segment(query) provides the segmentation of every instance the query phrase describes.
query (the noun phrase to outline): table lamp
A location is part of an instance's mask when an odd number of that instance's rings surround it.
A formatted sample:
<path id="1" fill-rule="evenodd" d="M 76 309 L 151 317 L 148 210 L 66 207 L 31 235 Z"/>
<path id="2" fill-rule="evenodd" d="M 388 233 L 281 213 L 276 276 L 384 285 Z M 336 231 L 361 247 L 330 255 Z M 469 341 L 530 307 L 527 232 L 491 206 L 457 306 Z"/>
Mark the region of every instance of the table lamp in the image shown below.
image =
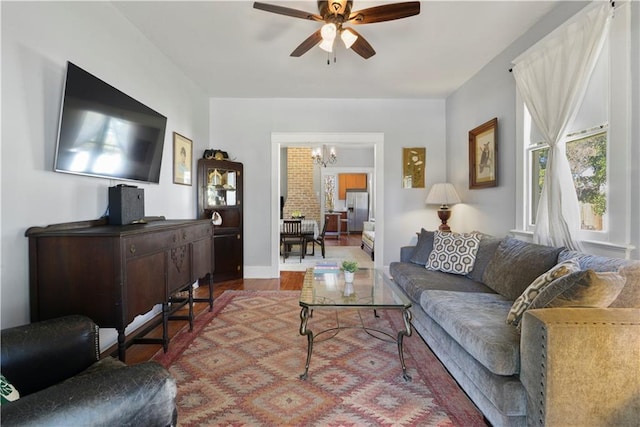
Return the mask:
<path id="1" fill-rule="evenodd" d="M 461 201 L 452 183 L 435 183 L 432 187 L 425 201 L 426 204 L 433 204 L 440 205 L 440 209 L 438 211 L 438 216 L 442 222 L 438 229 L 441 231 L 450 231 L 450 228 L 447 224 L 448 219 L 450 218 L 451 212 L 448 205 L 462 202 Z"/>

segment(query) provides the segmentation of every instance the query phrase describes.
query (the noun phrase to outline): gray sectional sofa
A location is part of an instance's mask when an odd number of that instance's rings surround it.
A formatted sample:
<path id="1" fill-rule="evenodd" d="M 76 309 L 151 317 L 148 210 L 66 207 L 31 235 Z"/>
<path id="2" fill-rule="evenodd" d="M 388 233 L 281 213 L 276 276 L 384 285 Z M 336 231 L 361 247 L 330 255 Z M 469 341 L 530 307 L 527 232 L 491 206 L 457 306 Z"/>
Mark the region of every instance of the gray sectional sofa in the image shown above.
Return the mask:
<path id="1" fill-rule="evenodd" d="M 413 326 L 490 423 L 495 426 L 519 426 L 526 425 L 571 426 L 638 425 L 640 418 L 640 262 L 594 256 L 525 242 L 508 236 L 503 238 L 482 235 L 476 250 L 472 269 L 466 274 L 455 274 L 424 268 L 432 259 L 434 233 L 422 229 L 416 246 L 401 247 L 401 261 L 390 263 L 390 275 L 413 301 Z M 576 260 L 581 271 L 573 274 L 583 277 L 594 272 L 615 272 L 623 277 L 623 288 L 611 295 L 615 300 L 605 308 L 568 306 L 548 308 L 542 305 L 524 312 L 519 327 L 507 323 L 507 317 L 515 301 L 533 281 L 558 264 L 571 259 Z M 567 275 L 564 280 L 568 283 L 572 275 Z M 536 307 L 536 298 L 530 307 Z"/>

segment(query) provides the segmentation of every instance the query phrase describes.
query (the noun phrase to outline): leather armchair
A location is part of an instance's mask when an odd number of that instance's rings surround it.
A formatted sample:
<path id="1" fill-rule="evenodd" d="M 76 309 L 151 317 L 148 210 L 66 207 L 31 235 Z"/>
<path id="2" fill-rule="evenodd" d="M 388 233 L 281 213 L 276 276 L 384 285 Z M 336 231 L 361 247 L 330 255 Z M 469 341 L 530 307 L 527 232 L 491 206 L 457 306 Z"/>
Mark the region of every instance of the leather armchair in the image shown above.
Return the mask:
<path id="1" fill-rule="evenodd" d="M 78 425 L 87 426 L 176 426 L 177 414 L 175 402 L 177 390 L 175 381 L 167 370 L 156 362 L 148 362 L 129 366 L 111 357 L 100 360 L 98 328 L 91 319 L 81 316 L 68 316 L 7 329 L 1 331 L 1 372 L 20 394 L 20 399 L 0 405 L 2 426 L 22 426 L 33 425 L 62 426 Z"/>

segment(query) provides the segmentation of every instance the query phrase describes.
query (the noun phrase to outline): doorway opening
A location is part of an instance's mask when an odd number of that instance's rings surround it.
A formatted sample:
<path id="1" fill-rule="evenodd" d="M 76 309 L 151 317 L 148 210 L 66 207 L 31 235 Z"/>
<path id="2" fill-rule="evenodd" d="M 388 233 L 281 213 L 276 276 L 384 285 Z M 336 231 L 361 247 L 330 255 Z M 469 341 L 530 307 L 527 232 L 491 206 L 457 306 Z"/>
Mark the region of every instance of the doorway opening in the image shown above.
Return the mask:
<path id="1" fill-rule="evenodd" d="M 271 265 L 275 268 L 274 277 L 279 276 L 280 266 L 279 246 L 281 201 L 281 176 L 282 172 L 281 151 L 282 147 L 313 147 L 324 144 L 334 146 L 339 153 L 340 147 L 373 147 L 374 157 L 374 168 L 364 168 L 371 172 L 371 196 L 372 200 L 371 211 L 376 220 L 376 255 L 374 265 L 377 269 L 383 267 L 384 190 L 384 163 L 383 159 L 384 145 L 384 133 L 310 133 L 272 133 L 271 137 L 272 147 L 272 210 L 271 214 L 272 220 L 271 246 L 272 250 L 272 260 Z M 357 166 L 353 168 L 341 167 L 343 168 L 332 168 L 333 172 L 350 171 L 358 170 Z"/>

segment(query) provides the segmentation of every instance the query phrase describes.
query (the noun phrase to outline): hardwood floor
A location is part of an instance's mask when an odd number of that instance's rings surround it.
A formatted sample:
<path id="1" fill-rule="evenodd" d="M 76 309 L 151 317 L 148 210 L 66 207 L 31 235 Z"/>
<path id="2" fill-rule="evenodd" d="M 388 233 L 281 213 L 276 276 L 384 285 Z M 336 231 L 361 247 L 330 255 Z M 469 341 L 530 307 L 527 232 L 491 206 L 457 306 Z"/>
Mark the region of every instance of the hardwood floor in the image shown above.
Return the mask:
<path id="1" fill-rule="evenodd" d="M 341 234 L 340 239 L 337 239 L 337 236 L 329 236 L 325 237 L 325 245 L 330 246 L 356 246 L 360 247 L 362 242 L 362 236 L 360 232 L 353 232 L 348 235 L 344 234 Z"/>
<path id="2" fill-rule="evenodd" d="M 241 279 L 217 283 L 214 284 L 214 300 L 226 290 L 300 290 L 303 282 L 304 272 L 282 271 L 279 278 L 267 279 Z M 163 347 L 159 344 L 133 344 L 126 350 L 126 363 L 131 365 L 150 360 L 156 352 Z M 361 233 L 352 233 L 348 235 L 341 235 L 340 239 L 330 237 L 325 240 L 326 246 L 361 246 Z M 169 322 L 169 338 L 173 337 L 184 327 L 188 325 L 187 321 L 176 320 Z M 194 297 L 208 297 L 208 289 L 206 285 L 194 289 Z M 162 334 L 162 328 L 160 324 L 143 337 L 160 338 Z M 195 316 L 208 309 L 208 303 L 194 303 L 194 312 Z M 178 315 L 186 314 L 187 310 L 183 309 L 174 314 Z"/>

